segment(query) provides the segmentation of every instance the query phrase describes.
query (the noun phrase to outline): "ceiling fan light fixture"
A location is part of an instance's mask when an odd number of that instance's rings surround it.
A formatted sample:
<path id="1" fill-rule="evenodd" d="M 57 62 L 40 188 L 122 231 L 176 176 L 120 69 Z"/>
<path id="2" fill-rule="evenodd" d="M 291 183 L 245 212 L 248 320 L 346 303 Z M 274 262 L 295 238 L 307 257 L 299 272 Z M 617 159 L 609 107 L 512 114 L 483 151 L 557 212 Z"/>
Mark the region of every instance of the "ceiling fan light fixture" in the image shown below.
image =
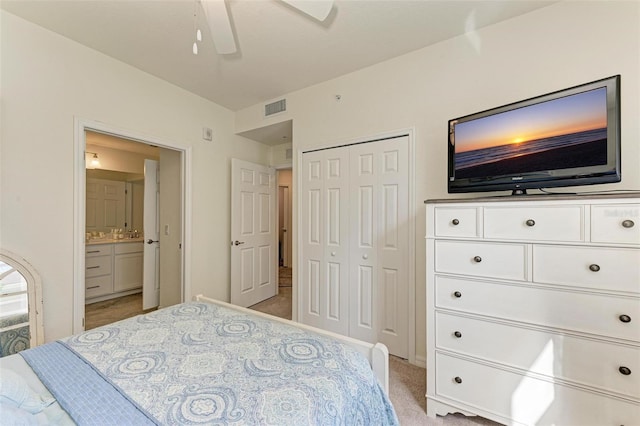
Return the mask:
<path id="1" fill-rule="evenodd" d="M 198 53 L 198 49 L 197 42 L 194 42 L 192 47 L 192 51 L 194 55 L 197 55 Z"/>
<path id="2" fill-rule="evenodd" d="M 196 40 L 198 41 L 202 41 L 202 34 L 200 29 L 198 28 L 196 32 Z"/>
<path id="3" fill-rule="evenodd" d="M 225 0 L 199 0 L 203 8 L 204 14 L 216 49 L 219 54 L 231 54 L 237 51 L 234 32 L 231 26 L 230 17 Z M 321 22 L 325 21 L 333 8 L 334 0 L 281 0 L 281 1 L 294 8 Z"/>
<path id="4" fill-rule="evenodd" d="M 219 54 L 231 54 L 237 51 L 235 40 L 225 2 L 224 0 L 204 0 L 201 2 L 204 12 L 216 49 Z"/>
<path id="5" fill-rule="evenodd" d="M 285 3 L 306 14 L 321 22 L 323 22 L 328 16 L 333 6 L 334 0 L 316 0 L 312 1 L 306 0 L 280 0 Z"/>

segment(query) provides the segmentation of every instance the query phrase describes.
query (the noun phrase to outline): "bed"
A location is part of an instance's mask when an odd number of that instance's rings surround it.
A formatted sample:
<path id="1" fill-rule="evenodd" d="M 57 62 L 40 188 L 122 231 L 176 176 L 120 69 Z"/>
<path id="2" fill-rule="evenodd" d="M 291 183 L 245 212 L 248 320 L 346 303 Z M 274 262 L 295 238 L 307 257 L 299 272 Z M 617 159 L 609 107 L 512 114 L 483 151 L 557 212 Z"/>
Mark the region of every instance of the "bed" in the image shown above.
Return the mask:
<path id="1" fill-rule="evenodd" d="M 162 309 L 52 342 L 0 359 L 0 406 L 5 420 L 11 414 L 16 424 L 57 424 L 142 425 L 149 424 L 284 425 L 394 425 L 399 423 L 388 397 L 388 351 L 383 344 L 374 345 L 199 296 L 194 301 Z"/>

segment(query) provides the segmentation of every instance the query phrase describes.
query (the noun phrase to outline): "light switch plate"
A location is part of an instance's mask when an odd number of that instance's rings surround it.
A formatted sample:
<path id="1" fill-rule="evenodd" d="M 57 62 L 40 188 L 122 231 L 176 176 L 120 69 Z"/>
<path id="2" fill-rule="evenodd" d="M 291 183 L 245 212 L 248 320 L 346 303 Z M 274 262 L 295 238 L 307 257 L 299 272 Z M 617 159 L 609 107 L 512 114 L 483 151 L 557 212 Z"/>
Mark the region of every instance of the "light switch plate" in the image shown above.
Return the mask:
<path id="1" fill-rule="evenodd" d="M 203 136 L 202 136 L 204 140 L 212 141 L 212 129 L 205 127 L 203 127 Z"/>

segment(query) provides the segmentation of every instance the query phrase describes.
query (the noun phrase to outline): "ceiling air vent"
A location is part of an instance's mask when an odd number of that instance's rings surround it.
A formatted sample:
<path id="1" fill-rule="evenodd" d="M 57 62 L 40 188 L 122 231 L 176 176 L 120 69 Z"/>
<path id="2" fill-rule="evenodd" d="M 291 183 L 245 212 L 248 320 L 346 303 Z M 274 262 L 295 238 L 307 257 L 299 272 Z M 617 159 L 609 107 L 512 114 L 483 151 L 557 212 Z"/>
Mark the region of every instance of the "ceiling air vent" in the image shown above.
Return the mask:
<path id="1" fill-rule="evenodd" d="M 286 99 L 282 99 L 269 104 L 265 104 L 265 117 L 267 117 L 278 113 L 285 112 L 286 110 Z"/>

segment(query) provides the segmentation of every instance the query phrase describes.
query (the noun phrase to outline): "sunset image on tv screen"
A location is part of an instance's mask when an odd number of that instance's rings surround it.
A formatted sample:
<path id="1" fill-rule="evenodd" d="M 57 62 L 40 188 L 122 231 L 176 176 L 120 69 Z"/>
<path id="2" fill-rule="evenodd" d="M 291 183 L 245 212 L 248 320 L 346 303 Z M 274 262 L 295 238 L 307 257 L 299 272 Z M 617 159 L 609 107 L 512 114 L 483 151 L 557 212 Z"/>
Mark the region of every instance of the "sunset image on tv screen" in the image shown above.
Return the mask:
<path id="1" fill-rule="evenodd" d="M 607 98 L 606 87 L 540 103 L 501 113 L 455 124 L 455 178 L 469 178 L 508 175 L 528 172 L 600 165 L 607 163 Z"/>

